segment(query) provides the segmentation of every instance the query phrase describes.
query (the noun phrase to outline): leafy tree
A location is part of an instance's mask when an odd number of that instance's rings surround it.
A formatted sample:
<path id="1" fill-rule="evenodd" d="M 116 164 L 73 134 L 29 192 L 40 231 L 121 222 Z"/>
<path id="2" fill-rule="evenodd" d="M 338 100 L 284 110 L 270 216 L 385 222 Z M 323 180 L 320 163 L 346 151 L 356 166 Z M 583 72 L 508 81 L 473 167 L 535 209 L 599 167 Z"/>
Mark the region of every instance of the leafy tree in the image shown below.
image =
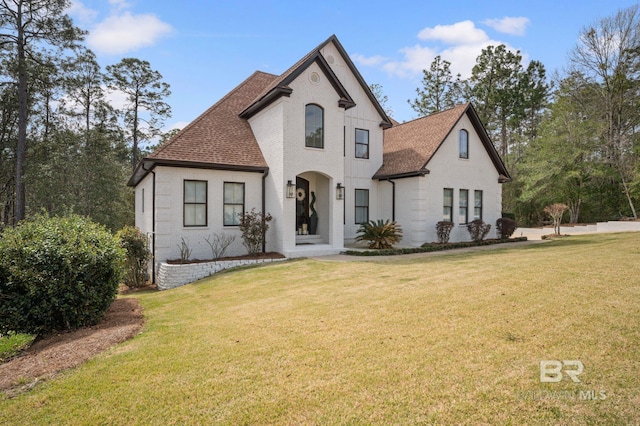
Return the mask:
<path id="1" fill-rule="evenodd" d="M 585 81 L 597 88 L 594 93 L 601 112 L 599 119 L 603 130 L 599 135 L 601 142 L 601 154 L 604 162 L 612 167 L 617 173 L 632 216 L 638 218 L 630 187 L 638 161 L 638 154 L 634 150 L 634 144 L 637 144 L 637 130 L 640 123 L 640 116 L 637 108 L 639 97 L 640 82 L 638 76 L 640 69 L 640 59 L 638 55 L 638 49 L 640 45 L 640 5 L 634 5 L 583 29 L 580 34 L 578 42 L 570 57 L 571 66 L 574 71 L 584 76 Z"/>
<path id="2" fill-rule="evenodd" d="M 18 105 L 17 120 L 17 133 L 15 157 L 15 207 L 14 224 L 25 217 L 26 195 L 24 175 L 27 149 L 27 136 L 29 100 L 29 88 L 32 83 L 32 72 L 35 64 L 40 63 L 43 56 L 56 57 L 56 53 L 48 53 L 46 48 L 54 48 L 58 50 L 74 47 L 77 41 L 81 40 L 82 32 L 74 26 L 65 11 L 70 4 L 69 0 L 1 0 L 0 5 L 0 46 L 6 55 L 13 59 L 12 75 L 16 84 Z"/>
<path id="3" fill-rule="evenodd" d="M 108 87 L 112 90 L 120 91 L 126 95 L 127 104 L 124 108 L 124 121 L 128 138 L 132 141 L 131 156 L 131 165 L 134 170 L 139 160 L 140 152 L 139 145 L 161 135 L 161 129 L 164 119 L 171 116 L 171 107 L 163 100 L 171 94 L 168 84 L 162 81 L 162 76 L 158 71 L 152 70 L 149 62 L 134 58 L 124 58 L 118 64 L 106 66 Z"/>
<path id="4" fill-rule="evenodd" d="M 393 111 L 391 107 L 388 106 L 388 97 L 384 94 L 382 85 L 375 83 L 369 85 L 369 88 L 376 99 L 387 115 L 390 117 L 393 115 Z"/>
<path id="5" fill-rule="evenodd" d="M 454 80 L 450 68 L 451 62 L 444 60 L 438 55 L 432 62 L 429 70 L 423 70 L 422 87 L 415 89 L 418 97 L 412 101 L 407 101 L 416 112 L 421 116 L 425 116 L 451 108 L 457 104 L 462 100 L 464 84 L 459 73 Z"/>

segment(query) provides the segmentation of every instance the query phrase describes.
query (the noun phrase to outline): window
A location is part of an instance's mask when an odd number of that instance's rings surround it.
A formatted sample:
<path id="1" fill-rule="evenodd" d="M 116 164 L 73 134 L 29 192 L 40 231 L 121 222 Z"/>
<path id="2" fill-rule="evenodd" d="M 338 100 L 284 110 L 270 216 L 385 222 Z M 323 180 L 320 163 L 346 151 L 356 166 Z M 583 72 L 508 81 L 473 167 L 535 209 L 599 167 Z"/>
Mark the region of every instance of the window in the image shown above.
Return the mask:
<path id="1" fill-rule="evenodd" d="M 482 219 L 483 196 L 483 191 L 479 190 L 475 190 L 474 193 L 474 220 L 481 219 Z"/>
<path id="2" fill-rule="evenodd" d="M 468 145 L 468 133 L 465 129 L 459 131 L 459 158 L 467 159 L 469 158 Z"/>
<path id="3" fill-rule="evenodd" d="M 369 218 L 369 190 L 363 189 L 355 189 L 355 223 L 359 224 L 368 222 Z"/>
<path id="4" fill-rule="evenodd" d="M 369 131 L 361 129 L 355 129 L 355 158 L 369 159 Z"/>
<path id="5" fill-rule="evenodd" d="M 443 197 L 444 201 L 443 202 L 443 221 L 453 222 L 453 189 L 445 188 L 444 190 Z"/>
<path id="6" fill-rule="evenodd" d="M 323 148 L 323 109 L 317 105 L 310 104 L 305 107 L 305 146 L 315 148 Z"/>
<path id="7" fill-rule="evenodd" d="M 468 221 L 468 190 L 464 189 L 460 189 L 459 194 L 459 224 L 466 224 Z"/>
<path id="8" fill-rule="evenodd" d="M 184 226 L 207 226 L 207 181 L 184 180 L 184 199 L 183 222 Z"/>
<path id="9" fill-rule="evenodd" d="M 244 183 L 224 182 L 224 200 L 223 223 L 224 226 L 239 226 L 241 218 L 244 213 Z"/>
<path id="10" fill-rule="evenodd" d="M 143 214 L 145 210 L 145 190 L 146 189 L 142 188 L 141 195 L 141 210 Z"/>

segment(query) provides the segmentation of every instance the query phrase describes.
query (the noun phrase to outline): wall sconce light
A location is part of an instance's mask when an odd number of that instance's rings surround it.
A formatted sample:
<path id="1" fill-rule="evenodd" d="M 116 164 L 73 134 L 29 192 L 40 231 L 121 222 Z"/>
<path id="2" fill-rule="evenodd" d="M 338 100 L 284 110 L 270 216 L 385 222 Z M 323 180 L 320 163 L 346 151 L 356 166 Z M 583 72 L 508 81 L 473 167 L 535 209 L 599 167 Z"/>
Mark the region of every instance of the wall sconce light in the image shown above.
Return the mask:
<path id="1" fill-rule="evenodd" d="M 341 183 L 338 183 L 336 187 L 336 199 L 341 200 L 345 199 L 344 198 L 344 192 L 345 188 L 343 187 Z"/>
<path id="2" fill-rule="evenodd" d="M 294 198 L 295 196 L 295 186 L 292 182 L 292 180 L 288 180 L 287 186 L 286 197 L 289 198 Z"/>

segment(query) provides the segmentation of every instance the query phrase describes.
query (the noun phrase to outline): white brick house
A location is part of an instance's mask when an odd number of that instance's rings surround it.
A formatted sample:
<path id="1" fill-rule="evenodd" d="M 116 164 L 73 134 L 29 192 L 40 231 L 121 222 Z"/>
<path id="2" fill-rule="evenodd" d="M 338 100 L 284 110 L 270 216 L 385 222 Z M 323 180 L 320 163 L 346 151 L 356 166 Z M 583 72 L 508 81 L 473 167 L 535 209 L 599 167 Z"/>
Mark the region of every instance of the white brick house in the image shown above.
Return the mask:
<path id="1" fill-rule="evenodd" d="M 457 224 L 451 236 L 453 241 L 469 239 L 465 224 L 478 217 L 493 225 L 501 215 L 501 184 L 511 179 L 471 104 L 467 104 L 436 114 L 399 125 L 387 116 L 335 36 L 331 36 L 280 76 L 256 72 L 177 134 L 173 139 L 139 163 L 129 182 L 135 189 L 136 226 L 151 237 L 155 271 L 160 262 L 179 257 L 179 245 L 183 237 L 193 251 L 192 258 L 210 259 L 210 250 L 203 238 L 218 233 L 234 234 L 238 237 L 228 253 L 234 255 L 243 254 L 237 214 L 255 209 L 273 215 L 265 249 L 293 257 L 338 252 L 355 239 L 360 222 L 379 219 L 396 219 L 404 230 L 403 246 L 417 246 L 436 239 L 435 224 L 446 216 Z M 299 235 L 301 228 L 310 226 L 311 201 L 318 215 L 317 228 L 313 235 Z"/>

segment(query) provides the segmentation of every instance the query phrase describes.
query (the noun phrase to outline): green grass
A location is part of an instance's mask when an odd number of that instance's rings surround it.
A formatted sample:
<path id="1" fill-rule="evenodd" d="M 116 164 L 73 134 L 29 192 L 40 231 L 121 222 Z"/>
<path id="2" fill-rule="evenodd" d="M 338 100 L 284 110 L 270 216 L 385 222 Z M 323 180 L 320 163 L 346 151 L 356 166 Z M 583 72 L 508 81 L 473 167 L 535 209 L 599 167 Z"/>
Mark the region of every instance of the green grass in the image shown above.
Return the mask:
<path id="1" fill-rule="evenodd" d="M 17 333 L 12 333 L 5 336 L 0 336 L 0 362 L 8 359 L 16 355 L 23 349 L 27 347 L 31 344 L 35 337 L 34 335 L 25 334 Z"/>
<path id="2" fill-rule="evenodd" d="M 519 248 L 509 245 L 491 250 L 420 258 L 345 262 L 305 260 L 225 273 L 175 290 L 137 295 L 145 307 L 146 323 L 142 334 L 79 367 L 14 399 L 0 397 L 0 424 L 471 424 L 637 424 L 640 420 L 640 233 L 578 236 Z M 540 360 L 580 360 L 585 366 L 580 382 L 540 383 Z M 584 396 L 595 390 L 596 400 L 580 399 Z"/>

